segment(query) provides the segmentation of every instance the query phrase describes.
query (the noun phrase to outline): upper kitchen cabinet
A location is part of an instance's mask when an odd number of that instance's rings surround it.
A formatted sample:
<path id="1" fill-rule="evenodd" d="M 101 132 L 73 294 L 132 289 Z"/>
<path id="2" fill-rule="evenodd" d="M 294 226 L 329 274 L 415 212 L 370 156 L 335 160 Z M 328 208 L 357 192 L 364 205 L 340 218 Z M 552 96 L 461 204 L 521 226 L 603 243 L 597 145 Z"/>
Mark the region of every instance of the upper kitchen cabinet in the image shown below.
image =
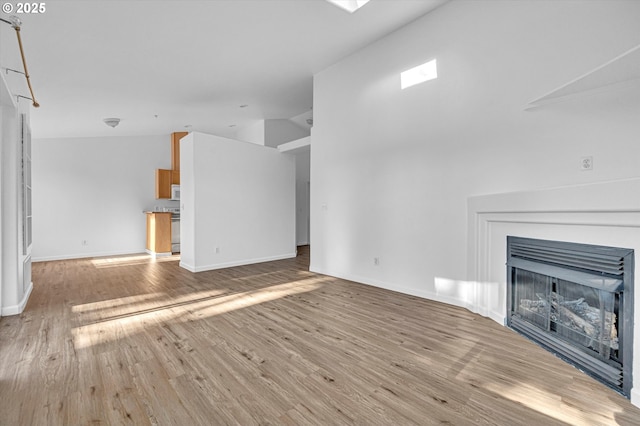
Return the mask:
<path id="1" fill-rule="evenodd" d="M 157 169 L 155 177 L 156 185 L 156 199 L 172 199 L 172 190 L 171 185 L 180 185 L 180 139 L 188 134 L 188 132 L 175 132 L 171 134 L 171 163 L 172 169 Z"/>
<path id="2" fill-rule="evenodd" d="M 157 169 L 155 177 L 156 183 L 156 193 L 155 195 L 156 199 L 171 199 L 171 186 L 173 183 L 173 171 L 165 169 Z M 179 183 L 179 174 L 178 176 L 178 185 Z"/>
<path id="3" fill-rule="evenodd" d="M 188 134 L 188 132 L 174 132 L 171 136 L 171 160 L 172 170 L 176 171 L 180 170 L 180 144 L 179 146 L 180 139 Z"/>

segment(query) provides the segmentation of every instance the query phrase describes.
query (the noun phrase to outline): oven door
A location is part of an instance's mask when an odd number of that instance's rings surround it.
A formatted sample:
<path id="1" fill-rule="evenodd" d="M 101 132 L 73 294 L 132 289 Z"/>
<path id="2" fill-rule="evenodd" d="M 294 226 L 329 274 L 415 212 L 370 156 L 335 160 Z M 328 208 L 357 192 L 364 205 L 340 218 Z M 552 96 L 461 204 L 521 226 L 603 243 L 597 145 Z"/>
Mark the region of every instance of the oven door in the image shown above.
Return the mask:
<path id="1" fill-rule="evenodd" d="M 171 221 L 171 231 L 172 253 L 180 253 L 180 219 L 179 215 L 173 215 Z"/>

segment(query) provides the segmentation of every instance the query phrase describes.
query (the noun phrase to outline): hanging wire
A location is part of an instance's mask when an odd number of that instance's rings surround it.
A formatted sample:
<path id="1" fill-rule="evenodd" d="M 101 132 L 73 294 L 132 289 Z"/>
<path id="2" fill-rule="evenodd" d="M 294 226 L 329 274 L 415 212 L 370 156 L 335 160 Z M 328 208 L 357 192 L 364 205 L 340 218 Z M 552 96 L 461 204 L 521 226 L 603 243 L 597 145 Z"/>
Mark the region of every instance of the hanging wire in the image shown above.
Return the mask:
<path id="1" fill-rule="evenodd" d="M 7 20 L 0 17 L 0 20 L 12 26 L 16 32 L 19 47 L 24 70 L 24 73 L 31 96 L 31 100 L 33 101 L 33 107 L 38 108 L 40 105 L 36 100 L 31 84 L 26 62 L 23 46 L 21 38 L 20 31 L 21 22 L 16 16 L 12 16 Z"/>

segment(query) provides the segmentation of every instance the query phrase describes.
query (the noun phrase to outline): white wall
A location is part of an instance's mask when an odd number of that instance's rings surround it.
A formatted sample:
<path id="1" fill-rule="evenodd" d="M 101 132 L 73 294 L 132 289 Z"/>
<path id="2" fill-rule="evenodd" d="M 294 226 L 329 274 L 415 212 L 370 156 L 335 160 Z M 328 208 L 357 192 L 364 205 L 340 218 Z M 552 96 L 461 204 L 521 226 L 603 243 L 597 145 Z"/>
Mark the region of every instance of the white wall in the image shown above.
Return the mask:
<path id="1" fill-rule="evenodd" d="M 146 224 L 143 210 L 158 206 L 178 205 L 174 202 L 155 200 L 155 168 L 170 168 L 170 136 L 50 139 L 33 139 L 33 261 L 145 252 Z M 87 246 L 81 243 L 86 240 Z"/>
<path id="2" fill-rule="evenodd" d="M 298 246 L 309 245 L 310 223 L 310 163 L 311 137 L 309 136 L 303 138 L 278 145 L 278 151 L 295 157 L 296 179 L 296 242 Z"/>
<path id="3" fill-rule="evenodd" d="M 181 266 L 193 272 L 222 268 L 232 266 L 286 258 L 295 256 L 295 165 L 293 156 L 279 153 L 276 149 L 206 134 L 192 133 L 181 140 L 181 236 Z"/>
<path id="4" fill-rule="evenodd" d="M 309 136 L 309 130 L 298 125 L 288 119 L 266 119 L 241 127 L 236 131 L 235 138 L 238 140 L 271 147 L 276 147 L 281 144 L 303 138 Z"/>
<path id="5" fill-rule="evenodd" d="M 259 120 L 255 122 L 245 126 L 240 127 L 236 132 L 235 137 L 236 139 L 241 141 L 253 143 L 259 145 L 265 145 L 265 120 Z"/>
<path id="6" fill-rule="evenodd" d="M 564 2 L 453 1 L 314 76 L 314 125 L 311 160 L 311 270 L 427 297 L 436 297 L 435 279 L 466 280 L 466 205 L 468 196 L 640 176 L 637 160 L 640 156 L 638 108 L 625 94 L 545 107 L 524 112 L 523 105 L 639 44 L 640 2 L 614 1 Z M 438 65 L 438 79 L 400 91 L 399 73 L 436 57 Z M 593 155 L 594 171 L 582 172 L 578 166 L 582 155 Z M 381 262 L 374 266 L 374 256 Z"/>
<path id="7" fill-rule="evenodd" d="M 286 119 L 270 119 L 265 121 L 265 146 L 277 147 L 278 145 L 296 140 L 309 136 L 309 131 L 306 129 L 299 126 L 290 120 Z"/>
<path id="8" fill-rule="evenodd" d="M 296 241 L 297 245 L 305 245 L 309 244 L 309 229 L 310 225 L 309 218 L 310 177 L 310 147 L 290 155 L 295 155 L 296 175 Z"/>

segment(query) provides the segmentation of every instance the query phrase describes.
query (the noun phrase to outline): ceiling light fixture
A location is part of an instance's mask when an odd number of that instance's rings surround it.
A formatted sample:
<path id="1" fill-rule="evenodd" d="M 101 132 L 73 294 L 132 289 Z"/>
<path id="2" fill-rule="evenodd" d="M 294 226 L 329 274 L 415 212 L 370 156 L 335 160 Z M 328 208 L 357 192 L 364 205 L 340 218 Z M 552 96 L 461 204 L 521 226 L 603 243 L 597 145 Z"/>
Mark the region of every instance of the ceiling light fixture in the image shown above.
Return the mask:
<path id="1" fill-rule="evenodd" d="M 120 119 L 118 118 L 105 118 L 103 120 L 105 124 L 113 128 L 114 128 L 120 123 Z"/>

